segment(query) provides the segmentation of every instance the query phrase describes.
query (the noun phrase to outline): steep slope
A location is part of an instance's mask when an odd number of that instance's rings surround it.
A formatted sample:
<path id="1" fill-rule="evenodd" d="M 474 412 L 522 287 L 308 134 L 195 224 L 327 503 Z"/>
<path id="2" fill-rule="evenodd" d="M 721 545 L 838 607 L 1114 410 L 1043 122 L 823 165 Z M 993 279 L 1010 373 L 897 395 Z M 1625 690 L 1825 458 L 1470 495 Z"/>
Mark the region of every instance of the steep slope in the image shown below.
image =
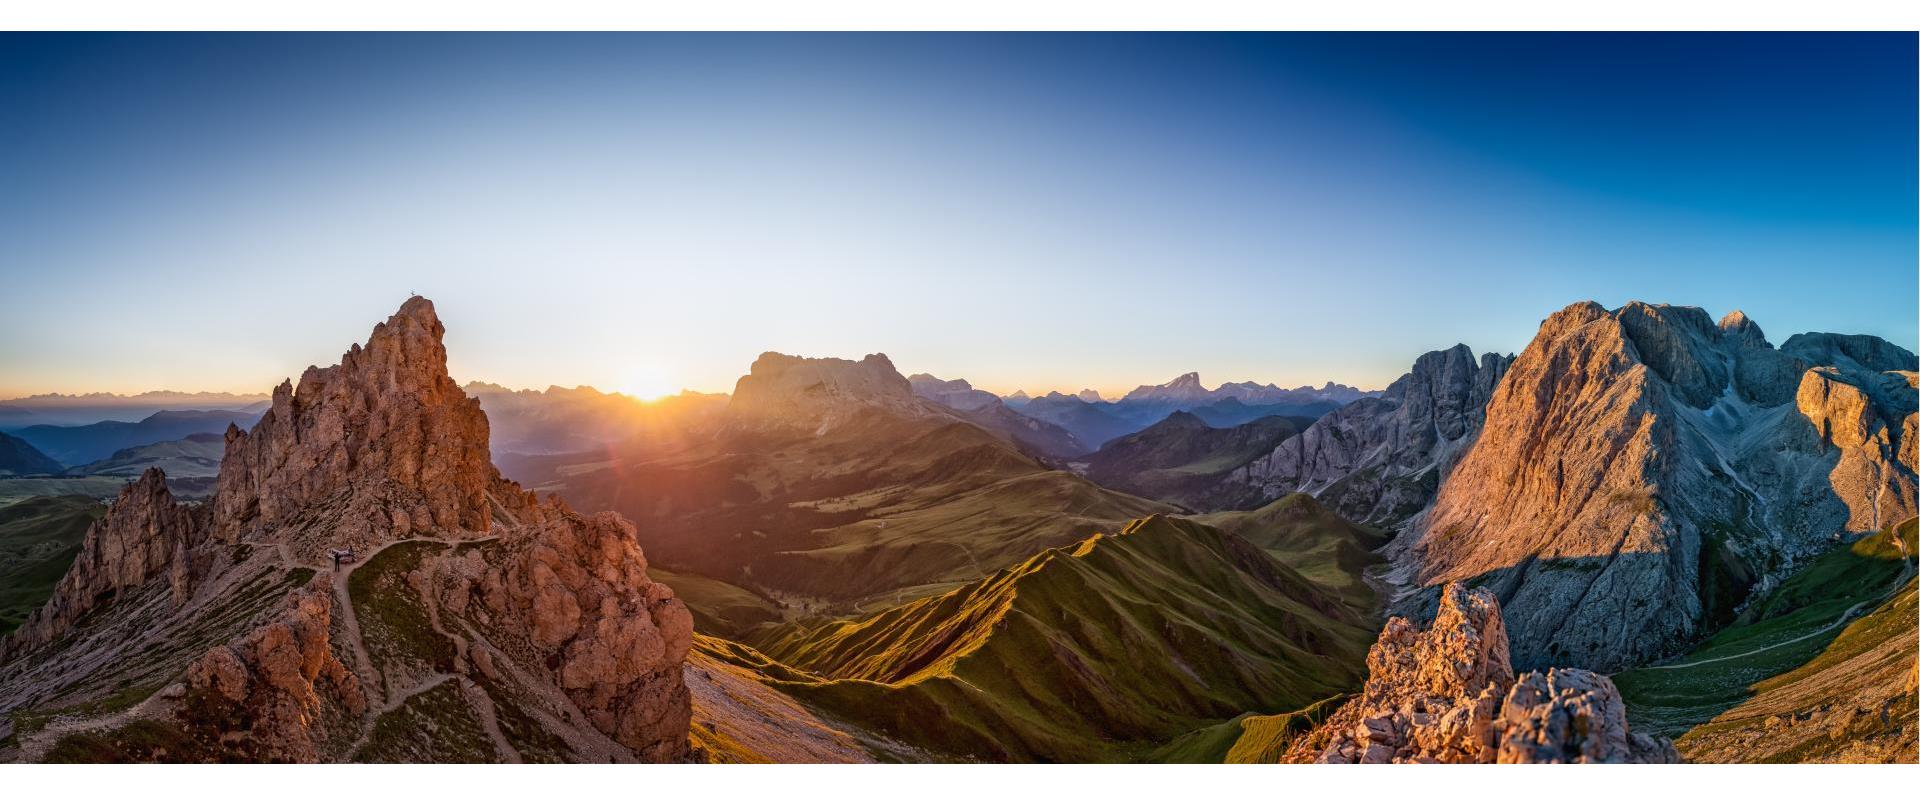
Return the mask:
<path id="1" fill-rule="evenodd" d="M 842 616 L 947 590 L 1046 549 L 1169 507 L 1100 488 L 1076 475 L 1049 469 L 1001 438 L 942 406 L 916 397 L 884 356 L 872 355 L 859 362 L 765 354 L 739 382 L 718 433 L 703 443 L 667 453 L 654 449 L 619 451 L 600 464 L 575 463 L 547 486 L 583 507 L 616 510 L 633 520 L 648 554 L 675 571 L 733 583 L 801 609 Z"/>
<path id="2" fill-rule="evenodd" d="M 1461 345 L 1419 356 L 1409 373 L 1394 382 L 1381 396 L 1360 399 L 1325 415 L 1297 436 L 1288 437 L 1267 453 L 1228 473 L 1218 491 L 1224 496 L 1239 496 L 1229 507 L 1252 507 L 1292 492 L 1310 493 L 1352 520 L 1393 528 L 1424 508 L 1460 456 L 1473 445 L 1484 419 L 1484 408 L 1512 359 L 1488 353 L 1476 362 L 1470 349 Z"/>
<path id="3" fill-rule="evenodd" d="M 1304 418 L 1274 416 L 1227 428 L 1214 428 L 1192 412 L 1176 411 L 1165 419 L 1141 431 L 1109 441 L 1098 451 L 1082 458 L 1088 478 L 1107 487 L 1202 510 L 1245 504 L 1245 495 L 1223 487 L 1223 475 L 1266 453 L 1313 422 Z"/>
<path id="4" fill-rule="evenodd" d="M 1389 547 L 1398 579 L 1432 597 L 1442 583 L 1471 580 L 1499 594 L 1513 635 L 1513 655 L 1519 665 L 1577 664 L 1612 670 L 1679 651 L 1704 632 L 1731 620 L 1741 602 L 1845 533 L 1870 531 L 1914 515 L 1912 354 L 1892 347 L 1810 336 L 1788 349 L 1773 350 L 1752 320 L 1736 312 L 1717 324 L 1698 308 L 1632 303 L 1611 312 L 1587 301 L 1550 316 L 1495 390 L 1477 441 L 1443 481 L 1428 513 Z"/>
<path id="5" fill-rule="evenodd" d="M 1743 611 L 1738 620 L 1678 660 L 1632 670 L 1615 676 L 1637 727 L 1670 734 L 1690 760 L 1716 762 L 1914 761 L 1920 710 L 1914 687 L 1917 612 L 1914 597 L 1915 521 L 1910 519 L 1896 531 L 1884 531 L 1824 554 Z"/>
<path id="6" fill-rule="evenodd" d="M 1221 512 L 1190 517 L 1195 521 L 1229 532 L 1272 556 L 1364 612 L 1372 613 L 1379 602 L 1374 588 L 1364 580 L 1365 569 L 1384 560 L 1375 552 L 1387 539 L 1379 530 L 1347 520 L 1305 493 L 1294 493 L 1251 511 Z"/>
<path id="7" fill-rule="evenodd" d="M 33 610 L 45 603 L 81 548 L 88 526 L 105 512 L 106 507 L 98 500 L 82 496 L 45 496 L 29 498 L 0 508 L 0 637 L 13 632 Z"/>
<path id="8" fill-rule="evenodd" d="M 31 475 L 56 474 L 63 471 L 64 467 L 44 454 L 24 439 L 0 432 L 0 477 L 15 477 Z"/>
<path id="9" fill-rule="evenodd" d="M 137 422 L 105 421 L 79 426 L 36 425 L 19 429 L 14 433 L 66 467 L 82 466 L 109 457 L 116 451 L 137 446 L 179 439 L 198 433 L 220 433 L 230 425 L 250 425 L 261 415 L 254 411 L 208 410 L 167 410 L 156 412 Z"/>
<path id="10" fill-rule="evenodd" d="M 1277 712 L 1304 706 L 1356 685 L 1370 619 L 1261 551 L 1227 533 L 1183 519 L 1156 516 L 1131 523 L 1120 532 L 1051 550 L 950 593 L 916 601 L 860 621 L 832 622 L 766 644 L 767 654 L 794 670 L 775 686 L 839 715 L 927 749 L 981 759 L 1091 761 L 1136 758 L 1172 737 L 1252 709 Z"/>
<path id="11" fill-rule="evenodd" d="M 80 553 L 49 601 L 0 647 L 0 715 L 6 718 L 5 754 L 30 760 L 317 761 L 672 761 L 688 758 L 690 706 L 681 668 L 692 643 L 691 615 L 667 587 L 651 581 L 630 525 L 610 513 L 585 518 L 555 500 L 543 502 L 498 477 L 487 460 L 487 419 L 447 376 L 443 331 L 430 303 L 416 296 L 329 369 L 313 368 L 275 390 L 272 407 L 249 433 L 229 426 L 217 492 L 198 506 L 176 503 L 157 469 L 130 485 L 87 534 Z M 339 566 L 328 550 L 353 548 L 357 558 Z"/>

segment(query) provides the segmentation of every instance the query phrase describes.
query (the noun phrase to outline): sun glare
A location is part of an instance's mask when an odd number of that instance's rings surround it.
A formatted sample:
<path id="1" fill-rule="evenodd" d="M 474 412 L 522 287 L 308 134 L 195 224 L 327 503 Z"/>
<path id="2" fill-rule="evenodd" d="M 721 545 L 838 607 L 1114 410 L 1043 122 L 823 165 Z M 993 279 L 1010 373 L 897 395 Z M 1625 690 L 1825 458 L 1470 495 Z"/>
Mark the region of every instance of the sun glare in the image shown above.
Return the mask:
<path id="1" fill-rule="evenodd" d="M 654 400 L 677 393 L 679 389 L 672 378 L 662 370 L 652 367 L 639 367 L 630 370 L 626 378 L 617 388 L 619 392 L 641 400 Z"/>

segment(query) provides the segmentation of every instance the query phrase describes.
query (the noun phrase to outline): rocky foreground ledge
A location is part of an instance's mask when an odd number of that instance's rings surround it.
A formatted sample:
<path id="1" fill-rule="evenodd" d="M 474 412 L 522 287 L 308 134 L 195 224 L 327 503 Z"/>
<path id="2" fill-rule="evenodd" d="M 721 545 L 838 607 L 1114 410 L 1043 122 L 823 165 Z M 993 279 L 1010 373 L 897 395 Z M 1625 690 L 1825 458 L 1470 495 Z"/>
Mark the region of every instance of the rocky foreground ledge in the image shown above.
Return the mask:
<path id="1" fill-rule="evenodd" d="M 1629 732 L 1622 696 L 1608 677 L 1582 669 L 1555 669 L 1515 676 L 1509 659 L 1508 638 L 1498 603 L 1488 590 L 1465 588 L 1456 583 L 1445 587 L 1435 620 L 1426 631 L 1417 631 L 1405 617 L 1391 617 L 1368 656 L 1369 677 L 1362 694 L 1341 707 L 1323 724 L 1287 748 L 1284 761 L 1302 763 L 1676 763 L 1682 760 L 1670 741 Z"/>

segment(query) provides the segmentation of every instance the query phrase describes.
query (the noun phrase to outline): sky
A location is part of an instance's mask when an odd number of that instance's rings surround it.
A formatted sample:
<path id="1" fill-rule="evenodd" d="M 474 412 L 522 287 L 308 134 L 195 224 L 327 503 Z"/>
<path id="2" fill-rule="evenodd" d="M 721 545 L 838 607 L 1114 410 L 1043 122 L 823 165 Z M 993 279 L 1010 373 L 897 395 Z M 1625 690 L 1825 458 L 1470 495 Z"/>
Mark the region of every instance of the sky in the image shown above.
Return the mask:
<path id="1" fill-rule="evenodd" d="M 433 298 L 446 326 L 452 376 L 520 387 L 585 384 L 637 394 L 728 390 L 761 351 L 850 358 L 883 351 L 900 367 L 999 391 L 1096 388 L 1110 396 L 1196 370 L 1204 380 L 1386 386 L 1421 353 L 1463 342 L 1477 351 L 1519 352 L 1547 314 L 1575 301 L 1676 303 L 1749 314 L 1776 344 L 1803 330 L 1872 333 L 1917 348 L 1916 47 L 1914 35 L 171 35 L 0 35 L 0 55 L 0 395 L 153 389 L 263 391 L 312 364 L 329 365 L 414 292 Z"/>

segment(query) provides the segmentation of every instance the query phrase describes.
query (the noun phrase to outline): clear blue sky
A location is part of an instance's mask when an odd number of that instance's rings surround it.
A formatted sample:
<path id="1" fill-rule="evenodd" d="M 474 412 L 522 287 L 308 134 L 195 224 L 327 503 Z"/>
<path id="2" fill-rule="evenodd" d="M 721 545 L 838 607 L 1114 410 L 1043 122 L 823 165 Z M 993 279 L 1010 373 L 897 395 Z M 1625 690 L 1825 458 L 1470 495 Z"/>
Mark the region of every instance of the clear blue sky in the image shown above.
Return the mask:
<path id="1" fill-rule="evenodd" d="M 1464 341 L 1478 350 L 1518 351 L 1547 313 L 1576 300 L 1669 302 L 1748 312 L 1776 343 L 1804 329 L 1878 334 L 1916 347 L 1916 37 L 1895 35 L 872 36 L 0 36 L 0 396 L 53 390 L 264 389 L 312 363 L 327 364 L 414 291 L 435 299 L 448 326 L 454 376 L 530 386 L 727 390 L 761 350 L 850 357 L 883 350 L 900 366 L 1004 390 L 1096 387 L 1108 393 L 1198 369 L 1205 379 L 1385 385 L 1419 353 Z"/>

